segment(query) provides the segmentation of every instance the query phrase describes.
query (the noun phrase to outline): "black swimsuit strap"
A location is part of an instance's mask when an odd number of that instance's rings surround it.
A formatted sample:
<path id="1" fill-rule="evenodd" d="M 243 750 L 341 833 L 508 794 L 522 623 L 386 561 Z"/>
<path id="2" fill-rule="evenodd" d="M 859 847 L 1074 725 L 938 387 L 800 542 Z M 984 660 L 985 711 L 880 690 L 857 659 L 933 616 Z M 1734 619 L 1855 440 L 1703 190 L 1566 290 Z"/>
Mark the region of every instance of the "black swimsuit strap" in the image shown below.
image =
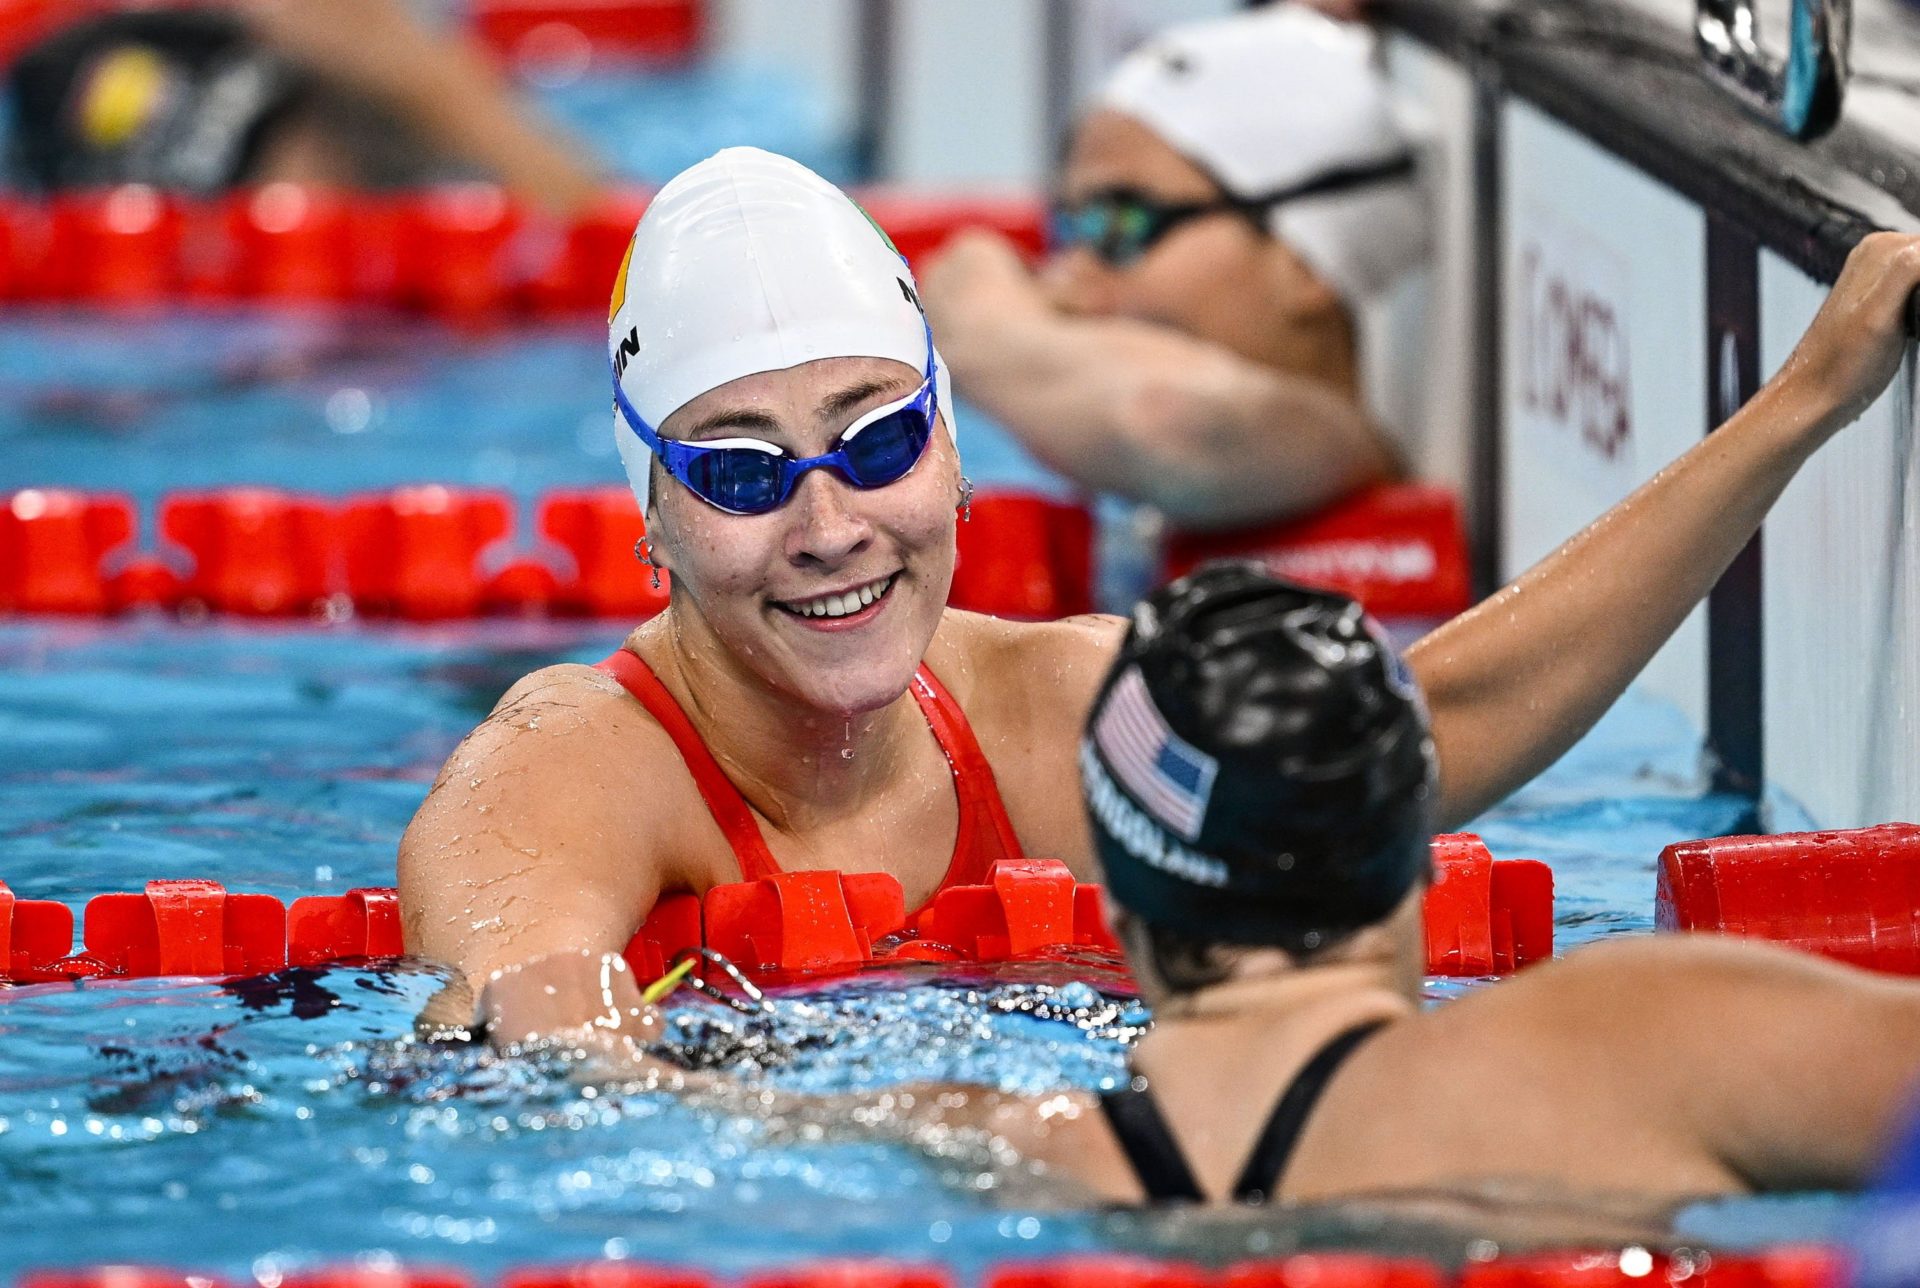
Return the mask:
<path id="1" fill-rule="evenodd" d="M 1261 1204 L 1277 1194 L 1284 1172 L 1307 1121 L 1335 1073 L 1364 1041 L 1385 1025 L 1386 1020 L 1375 1020 L 1353 1027 L 1331 1040 L 1300 1070 L 1281 1097 L 1255 1145 L 1232 1194 L 1241 1203 Z"/>
<path id="2" fill-rule="evenodd" d="M 1113 1132 L 1149 1201 L 1162 1202 L 1174 1201 L 1205 1202 L 1203 1195 L 1144 1078 L 1133 1078 L 1131 1087 L 1100 1095 L 1100 1103 Z"/>

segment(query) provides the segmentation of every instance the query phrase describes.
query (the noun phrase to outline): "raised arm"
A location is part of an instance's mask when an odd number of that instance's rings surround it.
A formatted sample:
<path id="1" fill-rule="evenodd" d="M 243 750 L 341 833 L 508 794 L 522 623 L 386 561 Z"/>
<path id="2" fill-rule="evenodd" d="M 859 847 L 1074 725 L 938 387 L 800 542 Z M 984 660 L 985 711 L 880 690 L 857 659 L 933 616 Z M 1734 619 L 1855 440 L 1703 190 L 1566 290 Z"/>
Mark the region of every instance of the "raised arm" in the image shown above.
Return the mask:
<path id="1" fill-rule="evenodd" d="M 632 752 L 657 732 L 607 678 L 586 667 L 565 666 L 539 672 L 518 683 L 452 755 L 403 838 L 398 863 L 402 915 L 408 952 L 453 966 L 467 983 L 440 1004 L 464 1009 L 462 1016 L 434 1016 L 458 1024 L 496 975 L 504 971 L 523 985 L 503 993 L 509 1014 L 491 1032 L 502 1044 L 604 1021 L 607 957 L 615 961 L 659 895 L 666 873 L 649 859 L 648 756 Z"/>
<path id="2" fill-rule="evenodd" d="M 1883 233 L 1868 237 L 1855 250 L 1816 319 L 1782 370 L 1724 425 L 1501 592 L 1418 642 L 1407 655 L 1431 705 L 1441 770 L 1440 826 L 1449 829 L 1476 815 L 1551 764 L 1594 724 L 1718 579 L 1806 459 L 1877 397 L 1901 362 L 1907 302 L 1920 278 L 1920 238 Z"/>
<path id="3" fill-rule="evenodd" d="M 1173 330 L 1126 318 L 1073 318 L 1053 308 L 1011 246 L 992 234 L 975 233 L 956 238 L 924 274 L 924 294 L 941 348 L 961 394 L 1006 425 L 1041 460 L 1084 486 L 1153 504 L 1181 526 L 1198 529 L 1232 527 L 1282 518 L 1315 508 L 1391 471 L 1395 462 L 1363 412 L 1335 389 L 1285 375 Z"/>

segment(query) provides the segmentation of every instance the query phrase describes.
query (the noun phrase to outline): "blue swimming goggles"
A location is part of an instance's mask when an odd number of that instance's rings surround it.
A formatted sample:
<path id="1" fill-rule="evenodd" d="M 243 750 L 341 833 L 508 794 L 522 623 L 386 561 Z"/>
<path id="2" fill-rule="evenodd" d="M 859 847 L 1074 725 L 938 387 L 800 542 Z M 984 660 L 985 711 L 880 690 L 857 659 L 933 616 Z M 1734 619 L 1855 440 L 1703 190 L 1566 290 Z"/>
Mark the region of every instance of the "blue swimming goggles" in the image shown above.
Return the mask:
<path id="1" fill-rule="evenodd" d="M 913 395 L 867 412 L 847 427 L 827 454 L 798 459 L 776 445 L 752 438 L 732 438 L 694 443 L 663 439 L 638 413 L 622 389 L 617 370 L 614 379 L 615 402 L 626 423 L 659 459 L 669 474 L 705 502 L 725 512 L 742 515 L 765 514 L 783 505 L 806 472 L 830 467 L 858 489 L 875 489 L 894 483 L 913 470 L 931 438 L 937 412 L 934 350 L 929 326 L 926 332 L 927 358 L 923 383 Z"/>

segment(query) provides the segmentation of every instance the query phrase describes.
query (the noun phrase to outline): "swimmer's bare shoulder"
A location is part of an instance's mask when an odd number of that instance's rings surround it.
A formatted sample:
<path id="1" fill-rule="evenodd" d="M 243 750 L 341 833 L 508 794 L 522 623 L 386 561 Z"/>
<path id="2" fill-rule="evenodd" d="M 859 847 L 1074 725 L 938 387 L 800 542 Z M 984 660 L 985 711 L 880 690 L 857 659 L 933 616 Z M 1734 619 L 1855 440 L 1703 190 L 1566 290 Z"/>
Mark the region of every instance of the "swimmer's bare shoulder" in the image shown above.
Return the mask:
<path id="1" fill-rule="evenodd" d="M 610 677 L 592 667 L 568 664 L 541 669 L 516 682 L 452 754 L 402 839 L 398 864 L 402 913 L 409 952 L 455 966 L 470 979 L 553 951 L 622 949 L 662 889 L 680 879 L 663 861 L 673 824 L 652 769 L 678 761 L 667 733 Z"/>
<path id="2" fill-rule="evenodd" d="M 995 779 L 1024 849 L 1032 856 L 1060 858 L 1083 880 L 1094 879 L 1092 848 L 1080 796 L 1077 750 L 1089 710 L 1125 634 L 1125 619 L 1094 614 L 1028 624 L 949 609 L 928 662 L 961 703 L 994 770 Z"/>
<path id="3" fill-rule="evenodd" d="M 1539 1141 L 1590 1169 L 1592 1184 L 1620 1183 L 1659 1158 L 1679 1191 L 1851 1187 L 1862 1182 L 1920 1077 L 1920 983 L 1866 972 L 1781 947 L 1715 935 L 1660 935 L 1623 938 L 1592 945 L 1432 1011 L 1405 1025 L 1405 1060 L 1449 1072 L 1423 1087 L 1424 1108 L 1450 1151 L 1513 1150 L 1516 1166 Z"/>

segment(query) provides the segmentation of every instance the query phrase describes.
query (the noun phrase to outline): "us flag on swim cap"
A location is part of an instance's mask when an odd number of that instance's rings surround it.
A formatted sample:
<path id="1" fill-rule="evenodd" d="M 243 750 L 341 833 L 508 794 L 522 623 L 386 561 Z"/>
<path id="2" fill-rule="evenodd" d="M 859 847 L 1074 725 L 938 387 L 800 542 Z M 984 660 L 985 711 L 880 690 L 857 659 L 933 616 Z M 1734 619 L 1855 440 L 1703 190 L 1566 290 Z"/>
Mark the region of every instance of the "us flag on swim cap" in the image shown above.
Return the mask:
<path id="1" fill-rule="evenodd" d="M 1114 685 L 1093 729 L 1093 739 L 1116 780 L 1148 811 L 1188 842 L 1196 840 L 1203 826 L 1209 797 L 1218 771 L 1218 762 L 1173 733 L 1153 702 L 1139 668 L 1130 666 Z"/>

